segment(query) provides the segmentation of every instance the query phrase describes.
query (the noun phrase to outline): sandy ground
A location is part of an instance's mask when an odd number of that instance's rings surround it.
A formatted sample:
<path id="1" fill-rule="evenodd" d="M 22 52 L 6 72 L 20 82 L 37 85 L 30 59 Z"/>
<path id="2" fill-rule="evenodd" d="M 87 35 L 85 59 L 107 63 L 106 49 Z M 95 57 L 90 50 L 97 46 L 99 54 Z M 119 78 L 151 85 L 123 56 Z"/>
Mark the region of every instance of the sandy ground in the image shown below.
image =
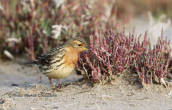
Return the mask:
<path id="1" fill-rule="evenodd" d="M 120 79 L 104 85 L 94 84 L 88 81 L 84 81 L 80 82 L 65 84 L 63 91 L 59 92 L 54 91 L 51 84 L 49 83 L 48 78 L 37 71 L 34 67 L 28 66 L 24 66 L 18 63 L 18 61 L 1 61 L 0 64 L 0 110 L 31 110 L 45 110 L 49 109 L 68 110 L 128 110 L 172 110 L 172 87 L 168 87 L 166 88 L 161 85 L 151 85 L 146 88 L 142 88 L 141 84 L 137 83 L 132 84 L 127 81 Z M 63 80 L 63 83 L 70 82 L 78 79 L 82 77 L 74 74 Z M 57 85 L 59 84 L 57 80 L 52 81 Z M 42 77 L 42 81 L 40 80 L 40 76 Z"/>

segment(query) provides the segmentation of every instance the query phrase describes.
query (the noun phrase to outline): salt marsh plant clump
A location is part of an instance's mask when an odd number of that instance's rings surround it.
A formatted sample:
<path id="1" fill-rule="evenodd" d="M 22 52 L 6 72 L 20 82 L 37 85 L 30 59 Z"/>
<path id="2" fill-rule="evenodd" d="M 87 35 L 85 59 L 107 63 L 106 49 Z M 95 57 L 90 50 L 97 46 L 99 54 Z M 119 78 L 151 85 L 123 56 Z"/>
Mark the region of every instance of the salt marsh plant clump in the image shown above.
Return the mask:
<path id="1" fill-rule="evenodd" d="M 166 80 L 168 76 L 171 76 L 170 69 L 171 71 L 171 67 L 169 66 L 170 62 L 171 54 L 172 51 L 170 47 L 170 39 L 169 41 L 163 39 L 163 30 L 160 38 L 158 38 L 157 44 L 152 47 L 154 48 L 151 48 L 150 39 L 147 38 L 147 32 L 145 32 L 144 38 L 143 42 L 138 39 L 142 36 L 141 35 L 137 37 L 134 32 L 131 34 L 130 32 L 128 36 L 125 35 L 125 28 L 122 34 L 117 34 L 113 32 L 111 32 L 107 35 L 102 34 L 96 30 L 94 35 L 90 37 L 90 42 L 91 52 L 86 52 L 86 57 L 85 57 L 81 55 L 80 63 L 83 65 L 79 65 L 86 70 L 91 71 L 92 80 L 95 82 L 105 83 L 114 79 L 121 75 L 128 76 L 129 79 L 133 76 L 137 78 L 131 79 L 128 80 L 139 81 L 143 84 L 147 83 L 145 84 L 160 83 L 166 85 L 165 79 Z"/>

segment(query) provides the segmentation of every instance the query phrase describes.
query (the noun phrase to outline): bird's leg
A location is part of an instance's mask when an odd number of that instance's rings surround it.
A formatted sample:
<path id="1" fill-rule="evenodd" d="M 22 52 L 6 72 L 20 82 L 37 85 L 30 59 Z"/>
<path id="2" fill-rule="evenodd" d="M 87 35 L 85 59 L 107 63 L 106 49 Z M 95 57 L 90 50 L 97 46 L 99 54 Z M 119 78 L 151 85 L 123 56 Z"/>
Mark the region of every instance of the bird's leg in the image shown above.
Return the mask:
<path id="1" fill-rule="evenodd" d="M 50 77 L 49 79 L 50 83 L 51 83 L 56 91 L 59 91 L 59 88 L 56 88 L 51 79 Z"/>
<path id="2" fill-rule="evenodd" d="M 60 82 L 58 89 L 62 88 L 61 80 L 59 78 L 59 84 Z"/>

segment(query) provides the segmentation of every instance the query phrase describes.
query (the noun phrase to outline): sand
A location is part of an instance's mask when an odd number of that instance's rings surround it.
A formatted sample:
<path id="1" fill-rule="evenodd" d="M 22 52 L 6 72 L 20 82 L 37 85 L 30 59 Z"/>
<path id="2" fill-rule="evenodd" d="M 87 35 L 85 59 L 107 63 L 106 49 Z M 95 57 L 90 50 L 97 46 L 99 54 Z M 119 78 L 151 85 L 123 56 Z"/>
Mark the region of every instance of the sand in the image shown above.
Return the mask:
<path id="1" fill-rule="evenodd" d="M 62 110 L 121 110 L 172 110 L 172 87 L 168 87 L 166 88 L 162 85 L 157 84 L 148 85 L 144 89 L 140 83 L 131 83 L 122 78 L 117 79 L 107 84 L 102 85 L 100 84 L 96 84 L 90 81 L 84 81 L 86 80 L 73 82 L 83 77 L 75 74 L 70 75 L 70 76 L 62 81 L 65 86 L 63 87 L 63 91 L 59 92 L 54 91 L 52 86 L 49 81 L 47 77 L 40 73 L 35 67 L 31 66 L 26 66 L 19 63 L 25 62 L 25 59 L 19 61 L 1 61 L 0 64 L 0 110 L 41 110 L 55 109 Z M 52 81 L 57 85 L 59 84 L 57 80 Z M 65 82 L 69 82 L 68 84 Z"/>

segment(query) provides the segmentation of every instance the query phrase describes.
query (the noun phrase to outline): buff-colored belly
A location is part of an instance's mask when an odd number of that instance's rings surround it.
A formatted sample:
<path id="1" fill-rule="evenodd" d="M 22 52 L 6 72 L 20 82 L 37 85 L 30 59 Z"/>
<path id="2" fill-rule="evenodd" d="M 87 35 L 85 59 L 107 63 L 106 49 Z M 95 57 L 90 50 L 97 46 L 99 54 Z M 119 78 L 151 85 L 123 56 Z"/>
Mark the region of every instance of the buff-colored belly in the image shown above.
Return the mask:
<path id="1" fill-rule="evenodd" d="M 43 74 L 50 78 L 57 79 L 61 79 L 66 77 L 71 73 L 74 71 L 75 71 L 73 67 L 67 67 L 63 68 L 62 69 L 60 68 L 56 70 L 50 70 L 50 72 L 46 74 Z"/>

